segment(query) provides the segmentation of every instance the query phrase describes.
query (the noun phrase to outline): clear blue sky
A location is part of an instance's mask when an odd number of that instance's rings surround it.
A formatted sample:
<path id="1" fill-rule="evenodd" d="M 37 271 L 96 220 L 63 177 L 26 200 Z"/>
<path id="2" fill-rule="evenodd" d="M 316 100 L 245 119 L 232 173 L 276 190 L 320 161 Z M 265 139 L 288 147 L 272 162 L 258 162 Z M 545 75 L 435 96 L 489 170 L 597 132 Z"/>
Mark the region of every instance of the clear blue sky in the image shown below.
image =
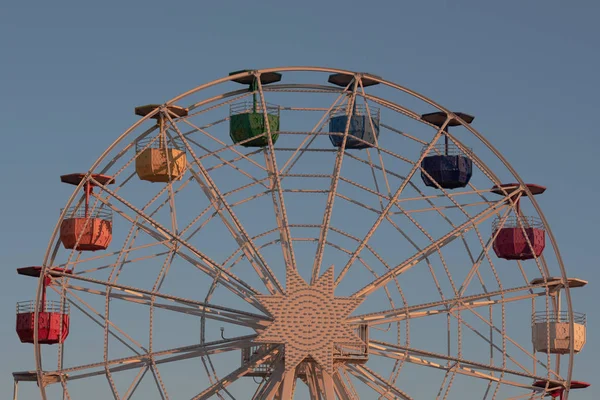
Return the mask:
<path id="1" fill-rule="evenodd" d="M 588 313 L 588 344 L 576 360 L 574 379 L 596 382 L 600 344 L 597 340 L 600 293 L 596 287 L 600 279 L 597 244 L 600 215 L 597 209 L 599 135 L 595 118 L 600 108 L 600 61 L 598 53 L 600 4 L 592 0 L 558 1 L 370 1 L 194 1 L 164 2 L 151 0 L 86 2 L 78 1 L 4 2 L 0 7 L 0 116 L 3 142 L 0 160 L 3 182 L 0 192 L 0 257 L 4 275 L 0 285 L 0 310 L 4 323 L 0 325 L 0 398 L 8 398 L 12 385 L 11 371 L 34 368 L 31 346 L 20 344 L 14 330 L 14 303 L 35 296 L 32 281 L 16 275 L 15 268 L 40 263 L 60 209 L 72 191 L 59 183 L 59 174 L 87 169 L 108 144 L 136 120 L 132 107 L 151 102 L 162 102 L 186 90 L 237 69 L 295 65 L 317 65 L 372 72 L 427 95 L 446 107 L 476 115 L 475 126 L 504 154 L 525 180 L 548 186 L 546 194 L 539 199 L 559 243 L 569 274 L 589 280 L 591 285 L 573 293 L 575 310 Z M 592 399 L 597 397 L 589 390 L 572 398 Z"/>

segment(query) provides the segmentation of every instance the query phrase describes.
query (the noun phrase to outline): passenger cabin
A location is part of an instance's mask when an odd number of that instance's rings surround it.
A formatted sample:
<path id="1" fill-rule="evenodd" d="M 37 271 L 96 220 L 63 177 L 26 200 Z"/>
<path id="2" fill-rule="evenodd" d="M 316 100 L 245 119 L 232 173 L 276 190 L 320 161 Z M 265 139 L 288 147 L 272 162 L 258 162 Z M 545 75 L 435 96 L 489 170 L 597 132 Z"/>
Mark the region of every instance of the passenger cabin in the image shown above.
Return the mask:
<path id="1" fill-rule="evenodd" d="M 46 299 L 46 288 L 52 284 L 52 276 L 47 274 L 44 278 L 41 298 L 38 309 L 37 326 L 37 337 L 40 344 L 51 344 L 63 343 L 69 334 L 70 323 L 69 306 L 65 301 L 50 301 Z M 25 301 L 17 303 L 16 316 L 16 331 L 22 343 L 34 343 L 36 323 L 35 318 L 36 305 L 35 301 Z M 38 266 L 17 269 L 17 272 L 22 275 L 37 277 L 41 275 L 42 267 Z M 52 269 L 57 272 L 71 273 L 61 268 Z"/>
<path id="2" fill-rule="evenodd" d="M 380 126 L 380 109 L 371 106 L 368 111 L 365 105 L 354 105 L 349 115 L 345 107 L 339 107 L 335 109 L 330 113 L 329 129 L 329 136 L 332 144 L 336 147 L 343 147 L 347 149 L 363 149 L 372 147 L 376 145 L 379 136 Z"/>
<path id="3" fill-rule="evenodd" d="M 346 149 L 363 149 L 372 147 L 377 145 L 380 131 L 380 110 L 375 107 L 367 106 L 366 102 L 357 106 L 356 99 L 351 109 L 346 105 L 336 107 L 330 112 L 329 127 L 329 137 L 332 144 L 336 147 L 343 147 Z M 342 74 L 331 74 L 327 82 L 346 88 L 355 80 L 354 75 Z M 361 77 L 362 88 L 378 84 L 378 82 L 367 77 Z"/>
<path id="4" fill-rule="evenodd" d="M 105 250 L 109 245 L 112 239 L 112 213 L 108 210 L 100 206 L 90 209 L 89 200 L 94 188 L 99 184 L 106 185 L 114 183 L 113 177 L 97 174 L 92 174 L 88 180 L 84 182 L 85 200 L 84 205 L 80 204 L 69 208 L 66 212 L 60 226 L 60 239 L 63 245 L 67 249 L 72 249 L 82 251 L 90 251 Z M 70 184 L 77 186 L 85 179 L 86 174 L 81 173 L 66 175 L 61 176 L 61 181 Z"/>
<path id="5" fill-rule="evenodd" d="M 561 311 L 561 291 L 566 285 L 570 288 L 577 288 L 585 286 L 588 282 L 583 280 L 574 278 L 568 278 L 566 284 L 558 277 L 548 277 L 545 283 L 543 278 L 536 278 L 529 283 L 533 286 L 546 283 L 555 299 L 553 310 L 535 312 L 532 317 L 532 341 L 536 352 L 541 352 L 555 354 L 569 354 L 571 349 L 570 332 L 570 326 L 571 314 L 566 311 Z M 572 312 L 573 324 L 573 347 L 574 353 L 579 353 L 583 348 L 586 342 L 586 314 Z"/>
<path id="6" fill-rule="evenodd" d="M 259 88 L 259 78 L 261 86 L 276 82 L 281 81 L 281 74 L 273 72 L 260 74 L 260 78 L 250 74 L 233 79 L 234 82 L 250 86 L 248 91 L 252 93 L 252 101 L 239 102 L 230 105 L 230 137 L 235 144 L 239 144 L 245 147 L 266 147 L 269 143 L 269 134 L 273 145 L 279 137 L 280 123 L 280 107 L 275 105 L 265 103 L 266 109 L 263 109 L 262 100 L 258 94 Z M 250 70 L 243 70 L 230 73 L 230 76 L 239 74 L 243 72 L 250 72 Z"/>
<path id="7" fill-rule="evenodd" d="M 454 143 L 450 143 L 447 134 L 450 126 L 458 126 L 463 125 L 457 119 L 453 118 L 446 124 L 446 128 L 442 133 L 444 137 L 444 143 L 435 145 L 428 149 L 427 153 L 421 162 L 421 177 L 425 185 L 433 188 L 454 189 L 464 187 L 469 183 L 473 172 L 472 161 L 462 149 Z M 439 128 L 443 126 L 448 117 L 446 113 L 442 112 L 435 112 L 421 115 L 421 119 Z M 469 125 L 474 119 L 474 117 L 464 113 L 458 112 L 454 114 Z"/>
<path id="8" fill-rule="evenodd" d="M 492 193 L 510 197 L 515 204 L 515 214 L 504 218 L 498 217 L 494 220 L 492 227 L 492 234 L 494 238 L 493 247 L 495 254 L 500 258 L 511 260 L 527 260 L 539 257 L 542 253 L 545 247 L 545 229 L 541 219 L 534 217 L 528 217 L 521 214 L 520 205 L 521 197 L 528 195 L 526 191 L 521 191 L 521 186 L 518 184 L 507 184 L 492 187 Z M 528 184 L 527 187 L 532 195 L 542 194 L 547 188 L 538 185 Z M 514 192 L 518 190 L 520 194 L 513 196 Z"/>
<path id="9" fill-rule="evenodd" d="M 181 180 L 187 169 L 186 148 L 182 141 L 178 138 L 173 138 L 168 135 L 165 126 L 165 122 L 168 121 L 167 114 L 172 119 L 184 117 L 188 115 L 188 109 L 173 105 L 164 107 L 164 110 L 156 111 L 162 106 L 155 104 L 151 104 L 135 108 L 135 115 L 146 116 L 152 113 L 152 118 L 157 121 L 158 134 L 154 136 L 146 136 L 136 140 L 136 156 L 135 163 L 136 173 L 141 180 L 152 182 L 164 183 L 177 180 Z"/>
<path id="10" fill-rule="evenodd" d="M 532 320 L 532 339 L 536 351 L 545 353 L 558 354 L 570 354 L 570 334 L 569 330 L 570 322 L 570 316 L 569 312 L 551 313 L 548 314 L 544 311 L 534 313 Z M 575 353 L 579 353 L 583 348 L 586 342 L 586 314 L 573 312 L 574 325 L 573 348 Z"/>

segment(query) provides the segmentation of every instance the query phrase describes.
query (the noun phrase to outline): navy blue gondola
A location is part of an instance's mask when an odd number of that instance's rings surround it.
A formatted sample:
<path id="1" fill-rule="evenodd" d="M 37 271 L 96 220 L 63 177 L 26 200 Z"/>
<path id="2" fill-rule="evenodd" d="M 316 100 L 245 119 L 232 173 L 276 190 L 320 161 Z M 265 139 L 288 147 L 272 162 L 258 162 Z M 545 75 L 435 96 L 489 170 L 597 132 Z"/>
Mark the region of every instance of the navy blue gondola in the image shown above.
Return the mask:
<path id="1" fill-rule="evenodd" d="M 454 189 L 464 187 L 468 184 L 472 176 L 472 160 L 464 154 L 462 150 L 452 143 L 449 143 L 448 136 L 444 136 L 444 143 L 433 147 L 421 162 L 421 177 L 425 185 L 430 187 L 448 189 Z M 425 121 L 438 127 L 442 127 L 449 116 L 444 112 L 433 112 L 435 113 L 424 114 L 420 117 Z M 460 112 L 453 113 L 469 125 L 474 120 L 474 116 Z M 452 117 L 446 124 L 445 131 L 448 132 L 450 127 L 463 125 L 460 121 Z M 424 171 L 429 175 L 427 176 Z"/>
<path id="2" fill-rule="evenodd" d="M 350 119 L 347 138 L 345 146 L 346 149 L 363 149 L 375 146 L 379 134 L 379 126 L 380 114 L 379 109 L 370 107 L 370 119 L 365 106 L 356 106 Z M 331 113 L 329 125 L 330 137 L 331 143 L 336 147 L 341 147 L 343 143 L 344 134 L 348 120 L 345 108 L 339 108 Z"/>
<path id="3" fill-rule="evenodd" d="M 472 160 L 463 154 L 457 146 L 450 144 L 446 145 L 442 144 L 431 149 L 430 154 L 423 159 L 421 163 L 421 178 L 426 186 L 437 188 L 436 182 L 441 187 L 445 189 L 454 189 L 464 187 L 468 184 L 472 176 Z M 426 171 L 429 177 L 422 171 Z"/>

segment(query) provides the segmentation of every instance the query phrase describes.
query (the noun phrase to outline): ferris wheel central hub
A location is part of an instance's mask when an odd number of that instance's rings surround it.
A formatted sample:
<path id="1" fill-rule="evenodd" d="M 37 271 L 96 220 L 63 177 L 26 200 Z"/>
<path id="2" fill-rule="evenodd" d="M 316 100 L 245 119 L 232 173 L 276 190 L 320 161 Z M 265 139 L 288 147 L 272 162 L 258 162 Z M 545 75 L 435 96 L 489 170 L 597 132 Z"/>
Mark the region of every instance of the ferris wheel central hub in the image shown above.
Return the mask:
<path id="1" fill-rule="evenodd" d="M 307 284 L 299 274 L 296 269 L 288 268 L 286 276 L 286 293 L 282 295 L 261 295 L 257 297 L 275 320 L 264 331 L 260 333 L 255 342 L 268 344 L 285 344 L 285 371 L 292 370 L 306 358 L 310 357 L 326 371 L 331 374 L 333 370 L 333 362 L 336 345 L 355 347 L 365 346 L 365 342 L 355 333 L 353 327 L 346 323 L 346 319 L 363 300 L 358 298 L 334 297 L 335 290 L 333 267 L 331 267 L 312 285 Z"/>

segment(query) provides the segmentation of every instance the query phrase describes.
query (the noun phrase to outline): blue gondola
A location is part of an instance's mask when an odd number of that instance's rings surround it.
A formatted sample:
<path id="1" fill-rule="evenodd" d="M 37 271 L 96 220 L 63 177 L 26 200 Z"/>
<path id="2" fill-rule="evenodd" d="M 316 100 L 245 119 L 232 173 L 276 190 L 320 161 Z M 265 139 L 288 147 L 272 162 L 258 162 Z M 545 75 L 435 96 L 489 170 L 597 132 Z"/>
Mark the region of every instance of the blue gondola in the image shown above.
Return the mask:
<path id="1" fill-rule="evenodd" d="M 437 188 L 437 186 L 423 171 L 426 171 L 443 189 L 453 189 L 467 186 L 472 176 L 472 160 L 466 156 L 454 145 L 449 144 L 446 150 L 446 145 L 442 144 L 431 149 L 430 154 L 423 159 L 421 163 L 421 177 L 426 186 Z"/>
<path id="2" fill-rule="evenodd" d="M 421 178 L 426 186 L 437 188 L 452 189 L 464 187 L 469 183 L 473 173 L 472 160 L 457 146 L 448 142 L 448 137 L 444 135 L 444 143 L 436 146 L 432 147 L 421 163 Z M 447 117 L 445 113 L 439 112 L 424 115 L 422 119 L 439 127 L 443 125 Z M 462 113 L 454 113 L 467 123 L 471 123 L 475 117 Z M 447 124 L 446 133 L 449 126 L 457 126 L 462 124 L 458 120 L 453 119 Z"/>
<path id="3" fill-rule="evenodd" d="M 350 123 L 348 129 L 348 134 L 345 146 L 346 149 L 363 149 L 375 146 L 376 141 L 379 136 L 380 113 L 379 109 L 373 107 L 369 107 L 370 117 L 365 106 L 355 106 L 350 119 Z M 341 147 L 343 143 L 345 129 L 348 122 L 348 116 L 344 107 L 341 107 L 331 112 L 329 125 L 330 139 L 332 144 L 336 147 Z"/>

